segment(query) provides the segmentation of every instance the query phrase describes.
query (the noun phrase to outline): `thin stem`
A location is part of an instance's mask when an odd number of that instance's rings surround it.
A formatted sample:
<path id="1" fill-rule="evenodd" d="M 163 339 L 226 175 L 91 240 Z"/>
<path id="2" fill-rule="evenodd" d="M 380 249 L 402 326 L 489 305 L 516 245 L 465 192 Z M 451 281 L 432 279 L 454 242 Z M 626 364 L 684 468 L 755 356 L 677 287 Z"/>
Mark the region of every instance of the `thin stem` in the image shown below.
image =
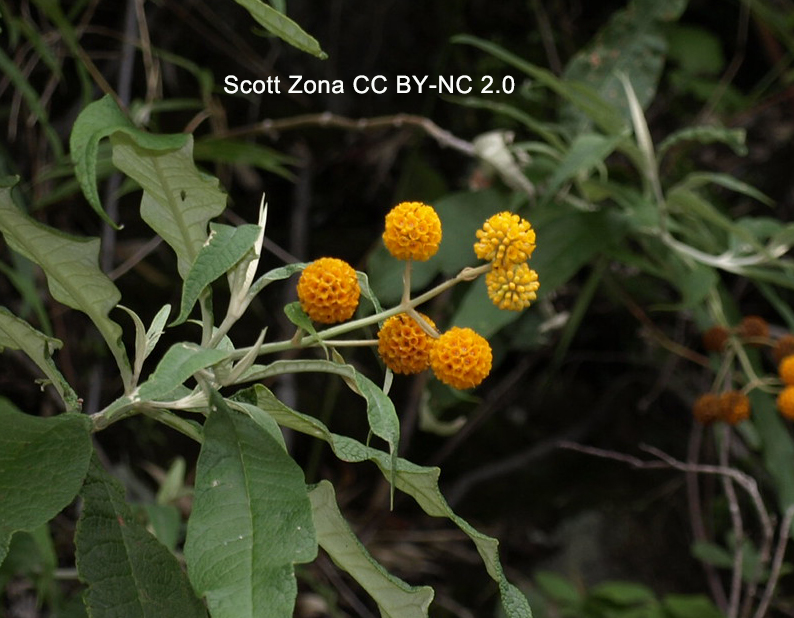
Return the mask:
<path id="1" fill-rule="evenodd" d="M 401 302 L 396 306 L 381 312 L 319 331 L 316 335 L 306 336 L 295 341 L 289 340 L 264 344 L 258 347 L 258 355 L 268 354 L 295 348 L 303 348 L 325 343 L 340 335 L 342 335 L 359 328 L 377 323 L 391 316 L 406 312 L 426 302 L 462 281 L 470 281 L 489 271 L 491 267 L 490 263 L 475 267 L 468 267 L 463 269 L 454 277 L 436 286 L 430 290 L 410 300 L 406 303 Z M 243 357 L 251 351 L 253 346 L 235 350 L 228 358 L 235 360 Z"/>
<path id="2" fill-rule="evenodd" d="M 172 428 L 199 443 L 203 443 L 203 436 L 200 430 L 193 424 L 187 420 L 180 417 L 165 409 L 147 407 L 142 410 L 144 414 L 163 424 Z"/>

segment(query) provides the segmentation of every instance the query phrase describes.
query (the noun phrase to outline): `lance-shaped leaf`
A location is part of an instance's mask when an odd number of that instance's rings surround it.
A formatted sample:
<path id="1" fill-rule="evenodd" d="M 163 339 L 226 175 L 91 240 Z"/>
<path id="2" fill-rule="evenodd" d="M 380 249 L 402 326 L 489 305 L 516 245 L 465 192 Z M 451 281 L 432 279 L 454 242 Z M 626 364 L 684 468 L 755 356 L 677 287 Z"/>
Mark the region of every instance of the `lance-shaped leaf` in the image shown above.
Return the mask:
<path id="1" fill-rule="evenodd" d="M 91 453 L 90 422 L 87 416 L 69 413 L 47 418 L 36 417 L 24 414 L 5 399 L 0 399 L 0 506 L 0 564 L 5 556 L 11 535 L 18 530 L 31 531 L 49 521 L 72 501 L 79 491 L 87 470 Z"/>
<path id="2" fill-rule="evenodd" d="M 377 603 L 383 618 L 427 618 L 428 609 L 434 595 L 433 589 L 427 586 L 413 587 L 387 572 L 369 553 L 352 531 L 342 515 L 336 502 L 333 486 L 327 481 L 321 481 L 309 494 L 313 509 L 315 526 L 320 546 L 327 552 L 336 565 L 348 572 Z"/>
<path id="3" fill-rule="evenodd" d="M 213 618 L 289 617 L 293 615 L 297 588 L 293 565 L 314 560 L 317 549 L 311 509 L 302 471 L 286 451 L 277 426 L 269 417 L 263 416 L 259 423 L 229 407 L 219 394 L 211 392 L 211 414 L 205 425 L 204 440 L 198 462 L 193 509 L 188 525 L 185 553 L 190 578 L 196 591 L 205 597 Z M 260 422 L 270 425 L 267 430 Z"/>
<path id="4" fill-rule="evenodd" d="M 0 351 L 6 347 L 24 352 L 44 373 L 58 392 L 68 411 L 79 411 L 78 397 L 57 368 L 51 357 L 52 352 L 62 346 L 62 341 L 50 337 L 32 327 L 30 324 L 14 315 L 4 307 L 0 307 Z"/>
<path id="5" fill-rule="evenodd" d="M 181 148 L 164 151 L 154 150 L 147 146 L 150 136 L 142 132 L 116 132 L 110 137 L 113 148 L 113 162 L 119 169 L 139 183 L 144 191 L 141 203 L 141 215 L 144 221 L 170 245 L 177 255 L 179 273 L 184 279 L 207 239 L 207 227 L 210 220 L 222 213 L 226 204 L 226 194 L 220 190 L 218 180 L 200 172 L 196 167 L 192 157 L 193 137 L 188 136 Z"/>
<path id="6" fill-rule="evenodd" d="M 236 227 L 220 224 L 210 224 L 210 236 L 206 243 L 200 250 L 188 273 L 183 286 L 180 314 L 172 325 L 181 324 L 186 320 L 203 290 L 210 284 L 231 269 L 251 250 L 260 234 L 261 228 L 256 225 L 244 225 Z"/>
<path id="7" fill-rule="evenodd" d="M 70 153 L 75 169 L 75 175 L 83 192 L 92 208 L 109 224 L 118 227 L 108 216 L 102 207 L 97 188 L 96 170 L 99 142 L 117 131 L 123 131 L 136 135 L 140 145 L 153 150 L 174 150 L 184 145 L 188 137 L 184 134 L 162 135 L 149 134 L 136 128 L 124 114 L 110 95 L 106 95 L 101 99 L 90 104 L 82 111 L 75 121 L 70 138 Z"/>
<path id="8" fill-rule="evenodd" d="M 261 0 L 236 0 L 236 2 L 248 10 L 252 17 L 266 29 L 288 43 L 299 49 L 322 59 L 327 58 L 327 54 L 323 52 L 317 40 L 305 32 L 296 23 Z"/>
<path id="9" fill-rule="evenodd" d="M 206 368 L 225 360 L 229 355 L 230 351 L 211 348 L 204 348 L 188 343 L 178 343 L 169 348 L 147 381 L 140 385 L 137 393 L 141 399 L 150 401 L 162 400 L 175 393 L 183 383 L 196 373 Z"/>
<path id="10" fill-rule="evenodd" d="M 162 618 L 168 616 L 191 618 L 206 618 L 206 611 L 192 589 L 175 556 L 139 523 L 124 498 L 124 490 L 120 483 L 107 474 L 94 456 L 82 491 L 83 509 L 77 528 L 76 539 L 76 558 L 79 577 L 88 584 L 85 600 L 89 616 L 93 618 Z"/>
<path id="11" fill-rule="evenodd" d="M 507 618 L 531 618 L 532 614 L 525 595 L 507 580 L 499 559 L 498 541 L 478 531 L 453 511 L 441 493 L 438 483 L 440 468 L 420 466 L 402 458 L 395 458 L 384 452 L 367 446 L 351 438 L 332 433 L 324 424 L 315 418 L 298 412 L 285 405 L 263 385 L 258 384 L 235 395 L 234 399 L 255 405 L 265 411 L 280 425 L 323 440 L 328 443 L 337 457 L 346 462 L 361 462 L 369 460 L 375 463 L 386 478 L 393 481 L 398 489 L 412 496 L 428 515 L 448 518 L 472 539 L 481 557 L 488 573 L 498 586 Z"/>
<path id="12" fill-rule="evenodd" d="M 0 229 L 10 247 L 42 268 L 46 276 L 50 292 L 57 301 L 87 314 L 106 341 L 119 367 L 125 386 L 129 385 L 131 370 L 125 349 L 121 341 L 122 328 L 107 315 L 117 305 L 120 299 L 120 293 L 116 286 L 98 266 L 100 243 L 99 238 L 82 238 L 71 236 L 40 223 L 21 212 L 12 201 L 9 188 L 1 188 L 0 193 Z"/>

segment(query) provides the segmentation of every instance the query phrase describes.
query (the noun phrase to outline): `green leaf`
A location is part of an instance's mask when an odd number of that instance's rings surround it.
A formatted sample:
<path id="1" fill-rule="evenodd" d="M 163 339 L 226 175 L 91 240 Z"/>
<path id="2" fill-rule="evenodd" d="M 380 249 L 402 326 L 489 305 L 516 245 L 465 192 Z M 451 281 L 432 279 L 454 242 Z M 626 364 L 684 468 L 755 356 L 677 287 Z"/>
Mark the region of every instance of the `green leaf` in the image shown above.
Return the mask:
<path id="1" fill-rule="evenodd" d="M 655 95 L 664 64 L 667 45 L 661 26 L 655 18 L 652 5 L 646 10 L 640 10 L 635 4 L 613 14 L 609 21 L 597 34 L 591 44 L 583 48 L 570 60 L 563 73 L 563 78 L 567 81 L 586 85 L 593 89 L 603 101 L 609 104 L 628 121 L 629 117 L 628 103 L 618 76 L 622 74 L 628 78 L 642 108 L 646 108 Z M 584 117 L 580 112 L 569 107 L 563 110 L 563 115 L 571 119 L 573 128 L 577 132 L 587 128 L 590 118 Z"/>
<path id="2" fill-rule="evenodd" d="M 434 595 L 432 588 L 426 586 L 413 587 L 388 573 L 369 553 L 352 531 L 342 515 L 336 502 L 333 486 L 327 481 L 322 481 L 308 493 L 312 504 L 315 527 L 319 544 L 329 555 L 335 564 L 350 574 L 377 603 L 382 617 L 387 618 L 427 618 L 428 609 Z"/>
<path id="3" fill-rule="evenodd" d="M 655 603 L 656 599 L 655 593 L 648 587 L 637 583 L 621 581 L 612 581 L 603 583 L 593 586 L 588 592 L 588 596 L 596 598 L 620 606 L 642 605 Z"/>
<path id="4" fill-rule="evenodd" d="M 205 288 L 229 270 L 242 259 L 254 245 L 261 231 L 260 226 L 247 224 L 236 227 L 220 224 L 210 224 L 210 235 L 205 245 L 201 248 L 184 281 L 180 313 L 171 326 L 183 323 L 188 317 L 195 303 Z"/>
<path id="5" fill-rule="evenodd" d="M 94 210 L 104 220 L 115 227 L 119 227 L 108 216 L 103 209 L 97 189 L 96 171 L 99 143 L 102 139 L 120 131 L 137 134 L 140 140 L 145 140 L 145 148 L 157 150 L 174 150 L 186 144 L 187 136 L 183 134 L 164 136 L 149 135 L 137 129 L 123 113 L 110 95 L 105 95 L 103 98 L 88 105 L 76 119 L 70 138 L 70 153 L 75 169 L 75 175 L 85 196 Z"/>
<path id="6" fill-rule="evenodd" d="M 22 213 L 12 201 L 9 188 L 1 188 L 0 193 L 0 230 L 11 248 L 41 267 L 46 275 L 50 292 L 57 301 L 87 314 L 102 335 L 116 360 L 126 387 L 130 383 L 131 370 L 125 349 L 121 341 L 121 327 L 107 315 L 120 301 L 120 293 L 113 282 L 98 267 L 100 244 L 99 238 L 88 239 L 71 236 L 42 224 Z"/>
<path id="7" fill-rule="evenodd" d="M 113 148 L 113 162 L 119 169 L 139 183 L 144 191 L 141 203 L 141 218 L 171 246 L 178 258 L 178 269 L 181 276 L 185 277 L 207 239 L 207 227 L 210 220 L 222 213 L 226 205 L 226 195 L 219 188 L 217 179 L 202 173 L 196 168 L 192 155 L 193 136 L 188 135 L 181 147 L 164 151 L 151 149 L 150 144 L 153 136 L 142 132 L 116 132 L 110 137 Z M 166 138 L 170 136 L 154 136 Z"/>
<path id="8" fill-rule="evenodd" d="M 763 393 L 758 389 L 754 389 L 749 394 L 753 414 L 752 419 L 753 425 L 758 433 L 762 443 L 762 454 L 765 467 L 775 484 L 780 514 L 784 513 L 790 506 L 794 505 L 794 467 L 790 466 L 794 458 L 794 442 L 788 430 L 787 425 L 776 408 L 773 397 L 767 393 Z"/>
<path id="9" fill-rule="evenodd" d="M 669 594 L 662 599 L 662 605 L 665 610 L 666 614 L 669 618 L 724 618 L 724 614 L 720 611 L 708 597 L 701 595 L 691 595 Z"/>
<path id="10" fill-rule="evenodd" d="M 80 405 L 76 394 L 57 368 L 51 357 L 53 351 L 61 348 L 62 344 L 60 340 L 49 337 L 34 328 L 25 321 L 15 316 L 4 307 L 0 306 L 0 352 L 4 348 L 8 348 L 22 351 L 42 370 L 59 394 L 68 411 L 79 411 Z"/>
<path id="11" fill-rule="evenodd" d="M 328 443 L 336 456 L 347 462 L 373 461 L 388 480 L 392 478 L 397 488 L 412 496 L 426 513 L 432 516 L 448 518 L 472 539 L 488 573 L 498 585 L 507 618 L 531 618 L 532 614 L 525 596 L 506 579 L 499 558 L 497 540 L 479 532 L 452 511 L 438 488 L 439 469 L 419 466 L 402 458 L 393 458 L 388 454 L 365 445 L 353 439 L 330 432 L 324 424 L 315 418 L 290 409 L 260 383 L 235 395 L 236 400 L 250 402 L 265 411 L 281 425 L 323 440 Z"/>
<path id="12" fill-rule="evenodd" d="M 284 266 L 276 268 L 266 273 L 257 279 L 252 285 L 248 293 L 250 297 L 254 297 L 270 284 L 270 283 L 288 278 L 297 272 L 302 271 L 307 265 L 307 263 L 293 263 Z"/>
<path id="13" fill-rule="evenodd" d="M 327 55 L 320 47 L 318 42 L 304 31 L 292 20 L 260 0 L 234 0 L 247 10 L 255 20 L 270 32 L 297 48 L 321 59 L 326 59 Z"/>
<path id="14" fill-rule="evenodd" d="M 452 38 L 452 42 L 468 44 L 484 51 L 522 71 L 574 105 L 592 119 L 603 132 L 609 135 L 622 134 L 627 125 L 626 120 L 617 109 L 604 100 L 595 89 L 586 84 L 562 80 L 549 71 L 538 67 L 525 61 L 491 42 L 468 35 L 459 35 Z"/>
<path id="15" fill-rule="evenodd" d="M 730 147 L 736 155 L 745 156 L 748 151 L 746 144 L 746 131 L 742 129 L 731 129 L 715 126 L 697 126 L 683 128 L 671 134 L 657 146 L 657 157 L 659 161 L 674 147 L 686 142 L 695 142 L 701 144 L 722 143 Z"/>
<path id="16" fill-rule="evenodd" d="M 71 413 L 45 418 L 30 416 L 22 413 L 4 398 L 0 398 L 0 505 L 0 564 L 6 554 L 11 536 L 17 530 L 31 531 L 49 521 L 71 502 L 79 491 L 87 470 L 92 450 L 90 432 L 90 422 L 87 416 Z"/>
<path id="17" fill-rule="evenodd" d="M 197 372 L 223 361 L 230 355 L 230 351 L 212 348 L 205 348 L 189 343 L 179 343 L 173 345 L 164 355 L 147 381 L 138 387 L 138 395 L 141 399 L 150 401 L 162 400 L 179 388 L 182 384 Z"/>
<path id="18" fill-rule="evenodd" d="M 40 96 L 32 86 L 25 75 L 16 64 L 4 51 L 0 48 L 0 71 L 13 85 L 15 90 L 23 99 L 37 121 L 41 126 L 56 159 L 60 159 L 63 155 L 63 149 L 60 138 L 49 120 L 49 115 L 47 109 L 42 103 Z"/>
<path id="19" fill-rule="evenodd" d="M 185 550 L 189 576 L 197 592 L 205 597 L 213 618 L 252 618 L 256 616 L 292 616 L 297 590 L 293 565 L 314 560 L 317 550 L 311 508 L 302 472 L 273 433 L 281 435 L 272 419 L 266 419 L 273 429 L 267 430 L 247 416 L 231 410 L 221 396 L 213 391 L 211 395 L 211 413 L 205 425 L 204 440 L 198 462 L 193 510 L 189 520 Z"/>
<path id="20" fill-rule="evenodd" d="M 577 136 L 549 180 L 544 192 L 543 203 L 548 203 L 565 183 L 581 172 L 588 170 L 596 165 L 603 163 L 604 159 L 611 154 L 624 137 L 623 135 L 608 137 L 596 134 L 586 133 Z"/>
<path id="21" fill-rule="evenodd" d="M 534 573 L 535 583 L 542 591 L 547 596 L 559 603 L 566 606 L 575 607 L 582 602 L 582 595 L 576 586 L 568 579 L 556 573 L 548 571 L 538 571 Z"/>
<path id="22" fill-rule="evenodd" d="M 124 490 L 120 483 L 107 474 L 94 456 L 82 492 L 83 508 L 76 532 L 76 561 L 80 578 L 88 584 L 85 600 L 90 618 L 161 618 L 165 616 L 192 618 L 205 617 L 206 613 L 201 603 L 194 594 L 175 556 L 138 522 L 124 499 Z"/>

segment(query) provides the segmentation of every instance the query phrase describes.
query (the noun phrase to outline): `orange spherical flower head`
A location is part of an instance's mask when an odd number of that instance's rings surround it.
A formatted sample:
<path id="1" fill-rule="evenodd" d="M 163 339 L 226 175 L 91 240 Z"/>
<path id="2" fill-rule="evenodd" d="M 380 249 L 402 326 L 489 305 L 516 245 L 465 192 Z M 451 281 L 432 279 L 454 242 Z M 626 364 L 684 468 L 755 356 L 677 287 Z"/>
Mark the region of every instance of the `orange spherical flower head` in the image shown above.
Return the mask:
<path id="1" fill-rule="evenodd" d="M 426 261 L 438 251 L 442 236 L 441 222 L 435 210 L 430 206 L 420 202 L 403 202 L 394 207 L 386 216 L 383 240 L 388 251 L 397 259 L 405 260 Z"/>
<path id="2" fill-rule="evenodd" d="M 489 297 L 499 309 L 519 311 L 529 307 L 532 301 L 536 300 L 540 285 L 537 272 L 529 268 L 528 263 L 524 262 L 507 268 L 495 267 L 486 274 L 485 280 Z"/>
<path id="3" fill-rule="evenodd" d="M 378 351 L 387 367 L 395 373 L 402 374 L 415 374 L 425 370 L 430 367 L 430 351 L 435 341 L 411 316 L 403 313 L 390 317 L 385 321 L 378 334 Z M 428 317 L 423 314 L 419 314 L 429 325 L 435 328 L 434 322 Z"/>
<path id="4" fill-rule="evenodd" d="M 773 355 L 775 362 L 779 363 L 786 357 L 790 355 L 794 355 L 794 335 L 790 334 L 785 334 L 778 339 L 775 344 L 773 350 Z"/>
<path id="5" fill-rule="evenodd" d="M 715 325 L 705 331 L 702 336 L 703 345 L 707 352 L 722 352 L 729 337 L 729 330 L 722 326 Z"/>
<path id="6" fill-rule="evenodd" d="M 298 298 L 303 309 L 313 321 L 325 324 L 333 324 L 350 319 L 356 311 L 360 295 L 360 288 L 356 272 L 349 264 L 337 258 L 324 257 L 316 260 L 307 266 L 302 272 L 297 287 Z"/>
<path id="7" fill-rule="evenodd" d="M 434 373 L 439 380 L 457 389 L 465 389 L 472 388 L 480 384 L 490 372 L 493 358 L 491 348 L 487 340 L 469 328 L 453 327 L 438 338 L 431 349 L 430 362 Z"/>
<path id="8" fill-rule="evenodd" d="M 719 395 L 712 393 L 706 393 L 699 396 L 695 401 L 692 408 L 693 415 L 700 424 L 707 425 L 721 419 L 723 407 Z"/>
<path id="9" fill-rule="evenodd" d="M 748 345 L 756 346 L 761 345 L 757 340 L 767 338 L 769 337 L 769 326 L 765 319 L 758 316 L 746 316 L 741 321 L 737 328 L 737 332 L 742 339 L 756 340 L 752 342 Z"/>
<path id="10" fill-rule="evenodd" d="M 722 420 L 731 425 L 735 425 L 749 418 L 751 409 L 750 401 L 747 395 L 739 391 L 733 390 L 723 392 L 720 396 L 720 402 L 722 409 Z"/>
<path id="11" fill-rule="evenodd" d="M 778 373 L 783 383 L 788 386 L 794 386 L 794 355 L 788 355 L 782 360 L 778 366 Z"/>
<path id="12" fill-rule="evenodd" d="M 531 257 L 536 245 L 536 235 L 529 222 L 516 214 L 506 211 L 492 216 L 486 221 L 481 229 L 476 232 L 477 240 L 474 246 L 474 251 L 478 258 L 493 262 L 494 268 L 504 268 L 525 262 Z"/>
<path id="13" fill-rule="evenodd" d="M 778 410 L 780 411 L 781 415 L 790 420 L 794 420 L 794 386 L 787 386 L 779 393 L 776 401 Z"/>

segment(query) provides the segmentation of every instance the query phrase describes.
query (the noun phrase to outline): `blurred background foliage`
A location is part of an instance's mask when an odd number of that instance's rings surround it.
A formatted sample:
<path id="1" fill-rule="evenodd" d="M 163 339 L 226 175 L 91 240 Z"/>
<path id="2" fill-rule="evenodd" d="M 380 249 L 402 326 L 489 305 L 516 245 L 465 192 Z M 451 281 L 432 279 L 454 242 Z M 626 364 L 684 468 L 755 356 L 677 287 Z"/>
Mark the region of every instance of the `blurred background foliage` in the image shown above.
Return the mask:
<path id="1" fill-rule="evenodd" d="M 438 257 L 416 269 L 417 289 L 474 263 L 474 232 L 486 217 L 503 209 L 519 211 L 537 227 L 541 299 L 525 314 L 502 314 L 489 305 L 481 283 L 442 297 L 426 310 L 440 324 L 472 325 L 492 340 L 496 370 L 476 392 L 458 396 L 426 376 L 395 379 L 392 393 L 403 419 L 403 454 L 419 464 L 441 465 L 447 497 L 458 512 L 502 540 L 502 556 L 511 578 L 527 590 L 537 616 L 710 616 L 720 604 L 713 580 L 728 586 L 730 570 L 714 554 L 694 556 L 686 477 L 678 470 L 640 470 L 559 447 L 564 440 L 635 455 L 647 443 L 684 462 L 693 439 L 692 400 L 710 388 L 717 364 L 700 346 L 700 332 L 717 321 L 736 325 L 742 315 L 761 314 L 778 334 L 792 329 L 791 265 L 784 256 L 793 238 L 794 186 L 792 179 L 794 4 L 787 0 L 585 2 L 581 0 L 483 0 L 272 2 L 315 38 L 329 57 L 323 61 L 270 36 L 231 0 L 1 1 L 0 170 L 23 178 L 17 197 L 35 216 L 64 231 L 103 237 L 103 268 L 114 275 L 128 305 L 143 317 L 180 298 L 175 264 L 137 217 L 137 195 L 100 150 L 100 194 L 107 213 L 124 228 L 116 232 L 92 212 L 73 177 L 66 141 L 75 118 L 87 103 L 113 91 L 136 123 L 156 132 L 193 132 L 197 159 L 229 192 L 229 222 L 254 221 L 262 192 L 270 203 L 266 267 L 333 254 L 368 272 L 382 303 L 397 300 L 400 273 L 380 246 L 383 216 L 399 200 L 424 200 L 437 206 L 446 236 Z M 386 486 L 373 475 L 338 462 L 319 444 L 296 436 L 291 444 L 310 481 L 333 477 L 341 505 L 377 558 L 398 576 L 436 582 L 439 615 L 493 615 L 496 592 L 480 581 L 468 543 L 403 500 L 389 513 Z M 105 431 L 96 438 L 130 493 L 179 544 L 181 515 L 187 510 L 195 446 L 140 419 Z M 115 396 L 120 386 L 105 372 L 106 352 L 84 319 L 51 301 L 39 272 L 4 248 L 10 259 L 0 274 L 2 303 L 65 343 L 56 360 L 90 413 Z M 14 539 L 19 546 L 0 571 L 6 615 L 72 615 L 72 512 L 65 512 L 49 531 Z M 761 392 L 762 424 L 743 429 L 733 458 L 758 480 L 761 493 L 780 519 L 794 492 L 791 438 Z M 335 430 L 365 439 L 344 410 L 355 402 L 331 378 L 304 376 L 272 385 L 287 404 L 322 418 Z M 373 615 L 356 590 L 321 560 L 302 571 L 301 615 Z M 396 75 L 515 78 L 516 92 L 466 96 L 394 92 Z M 57 411 L 22 356 L 0 355 L 0 393 L 25 411 L 47 415 Z M 293 281 L 262 297 L 231 337 L 252 342 L 265 323 L 272 337 L 291 336 L 281 307 L 294 298 Z M 730 522 L 717 480 L 702 482 L 710 539 L 730 549 Z M 282 94 L 230 95 L 222 91 L 226 74 L 249 80 L 281 76 Z M 288 76 L 344 82 L 345 94 L 286 94 Z M 384 75 L 392 88 L 385 94 L 356 94 L 351 85 L 357 75 Z M 783 577 L 771 615 L 793 615 L 791 583 Z M 362 350 L 351 359 L 369 372 L 380 371 L 375 353 Z M 640 124 L 619 75 L 625 76 L 643 111 Z M 759 375 L 773 366 L 763 354 L 751 358 Z M 730 253 L 729 269 L 699 258 Z M 714 460 L 716 446 L 704 437 L 703 460 Z M 701 560 L 716 570 L 709 585 Z M 655 150 L 641 140 L 644 122 Z"/>

